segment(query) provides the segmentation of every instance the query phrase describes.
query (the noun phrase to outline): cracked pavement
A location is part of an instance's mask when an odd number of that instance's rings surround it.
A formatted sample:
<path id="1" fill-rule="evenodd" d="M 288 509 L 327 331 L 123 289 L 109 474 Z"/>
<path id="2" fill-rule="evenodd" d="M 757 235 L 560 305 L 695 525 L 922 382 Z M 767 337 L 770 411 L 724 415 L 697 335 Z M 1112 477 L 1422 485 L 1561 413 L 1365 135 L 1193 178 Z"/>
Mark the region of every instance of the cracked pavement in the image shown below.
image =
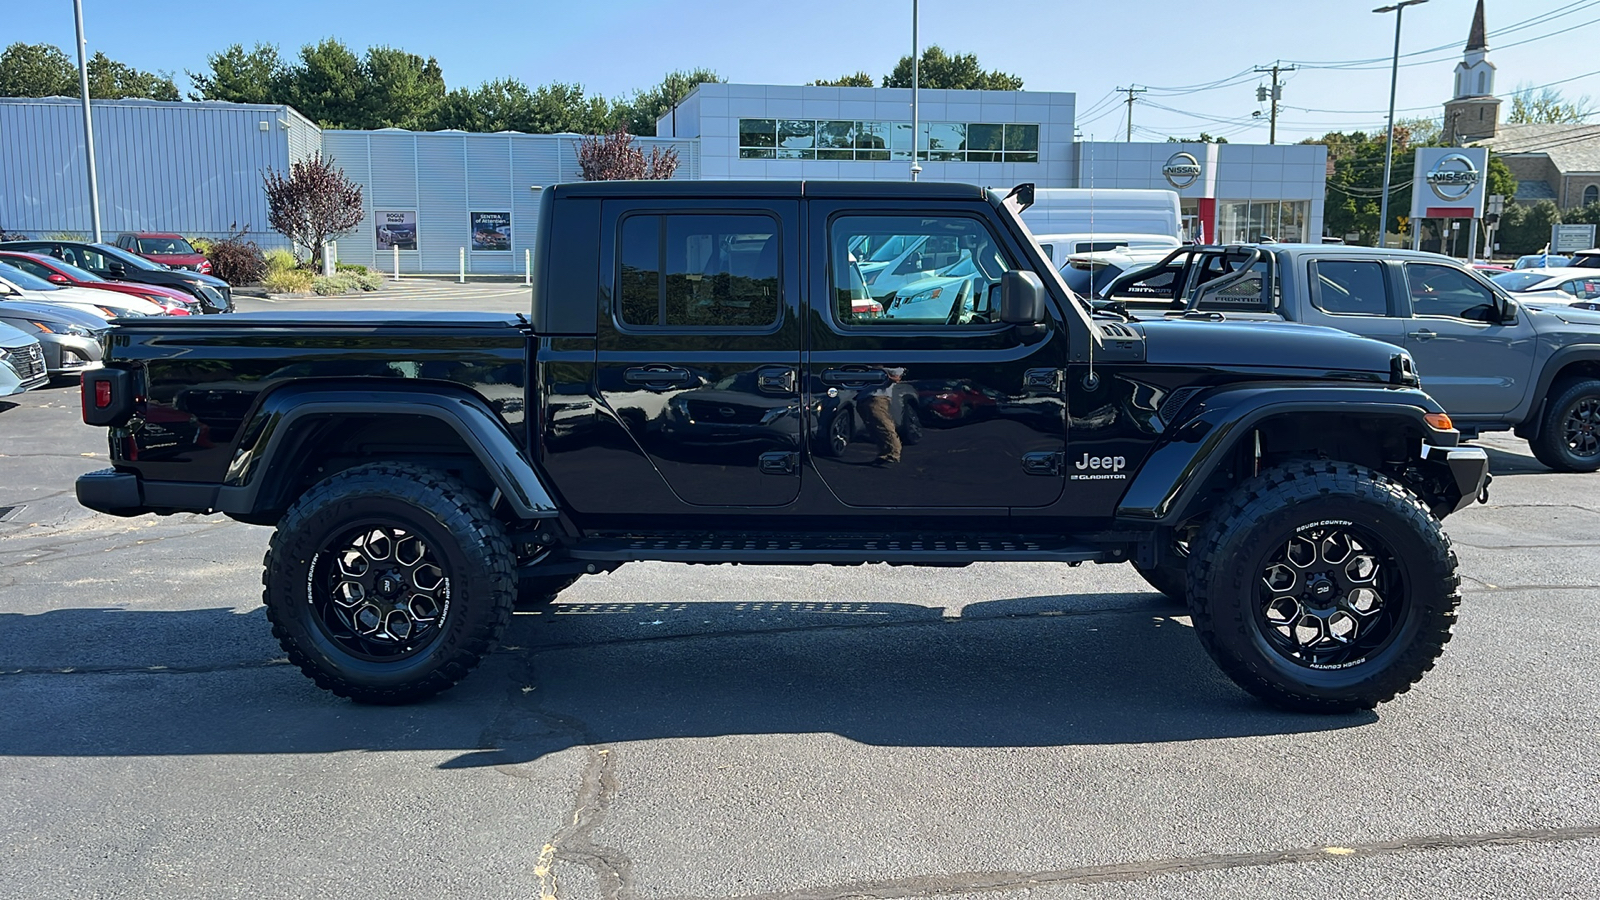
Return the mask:
<path id="1" fill-rule="evenodd" d="M 258 601 L 266 530 L 212 517 L 113 519 L 78 508 L 69 489 L 75 475 L 105 465 L 103 436 L 78 423 L 75 390 L 50 389 L 0 401 L 0 506 L 25 506 L 0 525 L 0 895 L 16 897 L 440 897 L 628 900 L 1163 897 L 1360 896 L 1600 897 L 1600 684 L 1592 665 L 1600 631 L 1600 477 L 1547 474 L 1514 438 L 1492 435 L 1493 501 L 1448 520 L 1466 581 L 1459 627 L 1440 664 L 1414 691 L 1372 713 L 1326 717 L 1280 713 L 1257 704 L 1221 676 L 1195 640 L 1187 617 L 1122 566 L 980 565 L 962 569 L 699 567 L 641 563 L 579 582 L 548 612 L 517 615 L 502 649 L 458 688 L 428 703 L 397 708 L 355 706 L 319 691 L 282 658 Z"/>

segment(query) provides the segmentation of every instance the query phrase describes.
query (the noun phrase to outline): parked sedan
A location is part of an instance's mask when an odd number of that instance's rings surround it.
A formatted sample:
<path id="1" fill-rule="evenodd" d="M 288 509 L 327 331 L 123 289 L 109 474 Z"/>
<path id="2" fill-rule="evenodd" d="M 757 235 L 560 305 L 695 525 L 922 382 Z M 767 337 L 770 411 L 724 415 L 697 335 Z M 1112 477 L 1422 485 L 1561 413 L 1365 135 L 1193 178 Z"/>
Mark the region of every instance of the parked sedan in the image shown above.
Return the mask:
<path id="1" fill-rule="evenodd" d="M 107 319 L 121 317 L 139 317 L 164 314 L 164 309 L 157 304 L 134 297 L 79 288 L 58 286 L 0 261 L 0 299 L 15 299 L 69 306 Z"/>
<path id="2" fill-rule="evenodd" d="M 56 258 L 38 254 L 15 251 L 0 251 L 0 263 L 8 264 L 59 286 L 68 287 L 79 287 L 131 295 L 161 305 L 169 314 L 178 315 L 199 314 L 200 301 L 183 291 L 152 285 L 108 280 Z"/>
<path id="3" fill-rule="evenodd" d="M 157 285 L 185 291 L 200 300 L 205 313 L 232 312 L 231 288 L 223 281 L 212 276 L 186 270 L 175 270 L 109 245 L 82 242 L 44 239 L 0 242 L 0 250 L 22 251 L 54 257 L 107 279 Z"/>
<path id="4" fill-rule="evenodd" d="M 118 236 L 115 242 L 117 247 L 173 269 L 185 269 L 204 274 L 211 274 L 211 265 L 208 259 L 191 245 L 184 237 L 175 233 L 123 233 Z"/>
<path id="5" fill-rule="evenodd" d="M 0 324 L 0 396 L 7 396 L 23 392 L 46 384 L 49 378 L 42 349 L 39 342 L 28 334 L 4 324 Z"/>
<path id="6" fill-rule="evenodd" d="M 0 322 L 27 334 L 39 342 L 44 355 L 46 369 L 51 377 L 74 376 L 83 371 L 101 367 L 102 351 L 101 337 L 110 329 L 105 320 L 95 315 L 64 306 L 24 301 L 8 300 L 0 303 Z"/>
<path id="7" fill-rule="evenodd" d="M 1587 270 L 1564 266 L 1556 268 L 1529 268 L 1491 276 L 1492 281 L 1521 301 L 1535 305 L 1557 305 L 1593 308 L 1600 303 L 1600 270 Z"/>
<path id="8" fill-rule="evenodd" d="M 1514 264 L 1513 269 L 1518 270 L 1533 268 L 1542 268 L 1563 267 L 1569 265 L 1572 261 L 1570 257 L 1545 253 L 1546 254 L 1532 254 L 1519 257 Z"/>

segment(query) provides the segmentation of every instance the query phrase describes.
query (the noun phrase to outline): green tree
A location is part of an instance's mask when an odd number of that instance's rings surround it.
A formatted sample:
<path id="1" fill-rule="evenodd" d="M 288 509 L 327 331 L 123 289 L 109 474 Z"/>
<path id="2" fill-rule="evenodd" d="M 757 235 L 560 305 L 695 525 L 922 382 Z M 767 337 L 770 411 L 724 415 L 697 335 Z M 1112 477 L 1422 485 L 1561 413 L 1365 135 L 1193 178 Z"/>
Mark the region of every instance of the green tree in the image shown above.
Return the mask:
<path id="1" fill-rule="evenodd" d="M 1376 244 L 1379 232 L 1377 219 L 1381 208 L 1383 177 L 1386 148 L 1382 133 L 1370 136 L 1363 132 L 1341 133 L 1336 132 L 1301 142 L 1328 146 L 1330 171 L 1327 177 L 1324 211 L 1324 231 L 1336 235 L 1359 233 L 1363 243 Z M 1408 215 L 1411 200 L 1410 173 L 1414 167 L 1415 150 L 1411 143 L 1411 131 L 1402 123 L 1396 123 L 1392 182 L 1389 196 L 1387 233 L 1399 232 L 1399 218 Z"/>
<path id="2" fill-rule="evenodd" d="M 108 99 L 141 98 L 169 101 L 180 100 L 180 94 L 170 74 L 146 72 L 108 58 L 98 50 L 89 60 L 87 66 L 91 98 Z"/>
<path id="3" fill-rule="evenodd" d="M 1564 224 L 1593 224 L 1600 225 L 1600 200 L 1583 206 L 1574 207 L 1561 211 L 1561 219 Z"/>
<path id="4" fill-rule="evenodd" d="M 424 59 L 420 56 L 387 46 L 375 46 L 368 49 L 361 68 L 362 80 L 360 87 L 366 128 L 396 127 L 415 130 L 425 128 L 432 119 L 435 107 L 444 99 L 446 92 L 442 71 L 435 58 Z"/>
<path id="5" fill-rule="evenodd" d="M 1573 101 L 1566 100 L 1560 91 L 1547 87 L 1537 90 L 1531 86 L 1519 86 L 1512 95 L 1512 108 L 1507 122 L 1518 124 L 1536 123 L 1547 124 L 1581 123 L 1592 110 L 1589 98 L 1585 96 Z"/>
<path id="6" fill-rule="evenodd" d="M 1024 83 L 1020 77 L 1000 72 L 983 70 L 975 54 L 949 55 L 937 44 L 923 50 L 917 75 L 920 87 L 932 89 L 1021 90 Z M 908 55 L 901 58 L 891 73 L 883 78 L 882 86 L 908 88 L 912 86 L 912 58 Z"/>
<path id="7" fill-rule="evenodd" d="M 1497 230 L 1497 239 L 1500 244 L 1502 254 L 1521 255 L 1540 252 L 1550 241 L 1552 226 L 1563 221 L 1563 214 L 1552 199 L 1541 199 L 1531 204 L 1519 203 L 1508 203 Z"/>
<path id="8" fill-rule="evenodd" d="M 1491 153 L 1488 165 L 1488 178 L 1486 186 L 1486 197 L 1498 194 L 1504 197 L 1509 203 L 1515 195 L 1517 190 L 1517 180 L 1507 164 L 1498 156 Z"/>
<path id="9" fill-rule="evenodd" d="M 1199 136 L 1194 138 L 1184 138 L 1168 136 L 1166 140 L 1169 143 L 1212 143 L 1225 144 L 1229 141 L 1224 137 L 1216 137 L 1202 131 Z"/>
<path id="10" fill-rule="evenodd" d="M 615 114 L 618 121 L 630 134 L 638 136 L 652 136 L 656 134 L 656 123 L 661 117 L 674 109 L 700 83 L 719 83 L 725 81 L 712 70 L 701 68 L 687 71 L 680 70 L 668 73 L 660 83 L 646 90 L 637 91 L 629 102 L 616 104 Z"/>
<path id="11" fill-rule="evenodd" d="M 0 53 L 0 96 L 20 97 L 73 96 L 79 93 L 77 71 L 74 63 L 61 49 L 49 44 L 28 44 L 17 41 Z"/>
<path id="12" fill-rule="evenodd" d="M 459 88 L 445 96 L 435 110 L 431 123 L 432 128 L 487 132 L 510 130 L 528 133 L 564 133 L 594 134 L 610 131 L 615 121 L 615 113 L 611 104 L 599 96 L 587 97 L 581 85 L 554 83 L 533 89 L 514 79 L 497 79 L 471 90 Z"/>
<path id="13" fill-rule="evenodd" d="M 810 84 L 817 86 L 846 87 L 873 87 L 877 85 L 874 77 L 863 71 L 859 71 L 853 74 L 845 75 L 833 80 L 816 80 Z"/>
<path id="14" fill-rule="evenodd" d="M 212 100 L 243 103 L 282 103 L 286 70 L 277 45 L 258 43 L 248 52 L 239 44 L 234 44 L 220 52 L 207 56 L 208 73 L 187 73 L 195 90 L 188 95 L 191 100 Z"/>
<path id="15" fill-rule="evenodd" d="M 369 117 L 362 104 L 365 99 L 365 75 L 360 57 L 338 39 L 328 38 L 318 43 L 302 46 L 298 60 L 285 73 L 285 88 L 282 98 L 303 114 L 325 128 L 360 128 L 368 126 Z"/>

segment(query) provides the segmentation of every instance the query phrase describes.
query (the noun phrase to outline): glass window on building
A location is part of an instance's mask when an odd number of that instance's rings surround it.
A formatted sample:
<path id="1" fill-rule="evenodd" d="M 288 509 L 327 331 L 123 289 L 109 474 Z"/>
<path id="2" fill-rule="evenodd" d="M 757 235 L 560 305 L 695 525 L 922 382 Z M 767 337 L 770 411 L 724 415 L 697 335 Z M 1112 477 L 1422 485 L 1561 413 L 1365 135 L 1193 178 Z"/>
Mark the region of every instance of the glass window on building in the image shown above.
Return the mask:
<path id="1" fill-rule="evenodd" d="M 812 120 L 739 119 L 739 156 L 744 159 L 809 159 L 866 161 L 911 160 L 914 136 L 910 122 Z M 1039 162 L 1040 125 L 1028 123 L 1007 124 L 920 122 L 915 143 L 920 160 L 945 162 Z"/>
<path id="2" fill-rule="evenodd" d="M 775 157 L 777 121 L 773 119 L 740 119 L 740 157 L 748 159 L 769 159 Z"/>
<path id="3" fill-rule="evenodd" d="M 1589 205 L 1600 201 L 1600 185 L 1588 185 L 1583 192 L 1583 205 Z"/>
<path id="4" fill-rule="evenodd" d="M 1309 213 L 1309 201 L 1226 201 L 1218 203 L 1218 220 L 1216 241 L 1222 243 L 1254 243 L 1265 239 L 1280 242 L 1305 242 Z"/>

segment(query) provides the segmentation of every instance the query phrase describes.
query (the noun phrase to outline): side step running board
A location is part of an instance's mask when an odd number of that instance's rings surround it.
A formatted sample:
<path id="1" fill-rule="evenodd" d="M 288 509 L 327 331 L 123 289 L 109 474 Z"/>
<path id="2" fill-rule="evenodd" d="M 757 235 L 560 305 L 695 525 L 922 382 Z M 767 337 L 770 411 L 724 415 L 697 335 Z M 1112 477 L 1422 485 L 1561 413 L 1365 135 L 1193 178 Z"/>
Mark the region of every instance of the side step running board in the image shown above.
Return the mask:
<path id="1" fill-rule="evenodd" d="M 569 556 L 576 561 L 619 562 L 650 560 L 710 564 L 728 563 L 765 564 L 868 563 L 878 562 L 917 565 L 947 565 L 986 561 L 1042 561 L 1075 563 L 1120 560 L 1111 550 L 1052 539 L 1010 536 L 996 537 L 954 537 L 928 536 L 908 538 L 828 538 L 802 535 L 788 536 L 716 537 L 666 535 L 636 535 L 586 539 L 569 549 Z"/>

